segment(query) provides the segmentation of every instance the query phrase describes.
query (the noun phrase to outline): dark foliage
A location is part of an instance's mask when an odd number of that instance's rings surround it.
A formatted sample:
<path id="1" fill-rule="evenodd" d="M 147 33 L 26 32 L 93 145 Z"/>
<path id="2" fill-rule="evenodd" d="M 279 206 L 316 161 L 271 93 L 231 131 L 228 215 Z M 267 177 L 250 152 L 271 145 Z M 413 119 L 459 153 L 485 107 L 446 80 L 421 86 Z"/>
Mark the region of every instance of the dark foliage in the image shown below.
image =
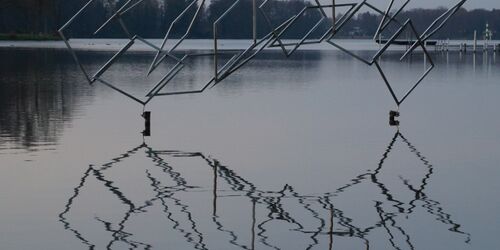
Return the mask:
<path id="1" fill-rule="evenodd" d="M 74 14 L 88 0 L 0 0 L 0 33 L 7 34 L 54 34 L 58 28 Z M 174 19 L 192 0 L 163 0 L 161 5 L 157 0 L 146 0 L 124 16 L 125 21 L 132 32 L 147 38 L 160 38 L 165 34 Z M 456 39 L 471 38 L 475 29 L 481 36 L 487 22 L 496 36 L 500 30 L 500 10 L 485 10 L 481 9 L 469 10 L 461 9 L 457 15 L 443 29 L 435 38 L 447 38 Z M 70 37 L 94 37 L 93 32 L 126 1 L 123 0 L 97 0 L 70 29 Z M 232 13 L 224 18 L 218 27 L 219 37 L 239 39 L 252 37 L 252 5 L 251 0 L 243 0 Z M 227 8 L 233 4 L 235 0 L 212 0 L 210 5 L 203 8 L 201 16 L 194 25 L 190 38 L 211 38 L 213 34 L 213 23 Z M 375 32 L 380 16 L 369 12 L 362 12 L 349 22 L 339 36 L 344 37 L 368 37 Z M 297 13 L 309 3 L 302 0 L 277 1 L 270 1 L 264 10 L 272 17 L 270 22 L 276 25 Z M 424 29 L 446 9 L 414 9 L 402 13 L 402 19 L 411 18 L 421 32 Z M 303 36 L 309 28 L 314 26 L 321 17 L 319 10 L 315 9 L 306 12 L 301 17 L 301 21 L 285 34 L 285 38 L 298 38 Z M 197 6 L 193 7 L 183 19 L 174 26 L 172 31 L 173 37 L 178 37 L 184 34 L 195 11 Z M 98 33 L 96 37 L 104 37 L 113 38 L 124 37 L 124 31 L 115 23 Z M 259 13 L 258 20 L 259 36 L 270 31 L 263 18 Z M 324 26 L 316 33 L 324 31 L 329 20 L 325 20 Z"/>

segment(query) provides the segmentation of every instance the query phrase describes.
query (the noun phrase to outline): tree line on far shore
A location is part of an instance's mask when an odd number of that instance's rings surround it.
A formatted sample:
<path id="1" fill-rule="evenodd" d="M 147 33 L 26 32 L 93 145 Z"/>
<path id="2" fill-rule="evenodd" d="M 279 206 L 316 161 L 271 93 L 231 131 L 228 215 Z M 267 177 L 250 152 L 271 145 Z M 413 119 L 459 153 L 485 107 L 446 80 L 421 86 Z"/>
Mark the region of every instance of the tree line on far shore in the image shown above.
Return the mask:
<path id="1" fill-rule="evenodd" d="M 89 0 L 0 0 L 0 33 L 7 34 L 55 34 L 57 29 L 61 26 Z M 171 23 L 192 0 L 145 0 L 136 7 L 124 15 L 123 19 L 132 32 L 146 38 L 160 38 L 164 36 Z M 472 38 L 475 29 L 478 32 L 480 38 L 488 22 L 494 38 L 500 34 L 500 10 L 490 10 L 478 9 L 472 10 L 460 9 L 456 16 L 437 34 L 436 39 L 467 39 Z M 124 33 L 117 22 L 110 25 L 93 37 L 93 32 L 127 0 L 96 0 L 68 30 L 71 37 L 88 38 L 92 37 L 107 38 L 124 38 Z M 231 13 L 222 20 L 218 27 L 218 34 L 223 38 L 243 39 L 252 37 L 252 0 L 242 0 Z M 202 7 L 200 18 L 195 22 L 189 38 L 212 38 L 213 22 L 227 9 L 233 4 L 235 0 L 212 0 L 209 4 Z M 348 23 L 337 36 L 345 38 L 357 38 L 370 37 L 376 30 L 381 16 L 367 10 L 363 10 Z M 301 0 L 276 0 L 269 1 L 265 8 L 273 25 L 277 25 L 300 11 L 308 2 Z M 419 31 L 423 31 L 432 21 L 446 11 L 445 7 L 435 9 L 415 9 L 404 11 L 401 15 L 401 19 L 411 18 Z M 285 38 L 300 38 L 312 27 L 316 24 L 321 17 L 321 13 L 316 9 L 312 9 L 301 16 L 300 21 L 285 34 Z M 173 37 L 179 37 L 184 34 L 195 11 L 196 5 L 187 12 L 186 17 L 180 20 L 172 30 Z M 257 17 L 259 37 L 270 31 L 262 15 Z M 328 24 L 332 20 L 325 20 L 313 36 L 318 36 L 328 28 Z M 343 9 L 338 9 L 338 17 L 342 16 Z"/>

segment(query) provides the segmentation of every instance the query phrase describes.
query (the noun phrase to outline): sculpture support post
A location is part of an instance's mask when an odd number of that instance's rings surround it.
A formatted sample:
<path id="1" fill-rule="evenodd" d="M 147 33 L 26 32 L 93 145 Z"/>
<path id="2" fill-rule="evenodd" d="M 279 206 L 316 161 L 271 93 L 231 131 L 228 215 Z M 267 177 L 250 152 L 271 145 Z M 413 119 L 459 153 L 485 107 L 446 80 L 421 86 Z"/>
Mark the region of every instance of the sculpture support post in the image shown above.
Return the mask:
<path id="1" fill-rule="evenodd" d="M 143 132 L 142 131 L 143 136 L 151 136 L 151 112 L 149 111 L 144 111 L 142 115 L 145 121 L 145 128 Z"/>

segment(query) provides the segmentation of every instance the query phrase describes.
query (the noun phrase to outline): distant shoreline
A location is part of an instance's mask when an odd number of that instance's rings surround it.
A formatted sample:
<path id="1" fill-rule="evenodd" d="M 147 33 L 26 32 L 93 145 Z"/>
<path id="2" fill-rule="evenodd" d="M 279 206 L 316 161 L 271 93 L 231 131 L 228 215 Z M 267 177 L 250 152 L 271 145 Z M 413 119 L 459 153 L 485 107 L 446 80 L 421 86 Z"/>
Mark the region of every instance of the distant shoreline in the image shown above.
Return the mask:
<path id="1" fill-rule="evenodd" d="M 81 51 L 114 52 L 118 51 L 128 43 L 129 39 L 71 39 L 70 44 L 74 50 Z M 64 42 L 59 40 L 0 40 L 0 49 L 49 49 L 66 50 L 67 48 Z M 358 51 L 362 50 L 375 51 L 380 49 L 380 45 L 376 44 L 373 40 L 367 39 L 338 39 L 336 41 L 347 49 Z M 205 51 L 213 50 L 213 40 L 209 39 L 193 39 L 186 40 L 178 47 L 178 51 L 202 50 Z M 250 40 L 219 40 L 218 47 L 221 50 L 239 50 L 246 49 L 253 42 Z M 157 51 L 143 43 L 138 41 L 128 50 L 132 52 L 148 52 Z M 300 50 L 338 50 L 329 44 L 316 44 L 314 45 L 304 45 Z M 458 44 L 466 42 L 471 43 L 471 40 L 450 40 L 450 44 Z M 163 39 L 147 39 L 157 46 L 161 45 Z M 394 45 L 388 50 L 404 50 L 406 46 L 398 46 Z M 178 41 L 174 39 L 169 41 L 166 47 Z M 499 40 L 490 42 L 490 44 L 500 44 Z M 478 41 L 478 44 L 482 44 L 482 41 Z M 273 48 L 274 51 L 280 48 Z"/>
<path id="2" fill-rule="evenodd" d="M 0 33 L 0 41 L 59 41 L 63 40 L 57 35 L 43 34 L 8 34 Z"/>

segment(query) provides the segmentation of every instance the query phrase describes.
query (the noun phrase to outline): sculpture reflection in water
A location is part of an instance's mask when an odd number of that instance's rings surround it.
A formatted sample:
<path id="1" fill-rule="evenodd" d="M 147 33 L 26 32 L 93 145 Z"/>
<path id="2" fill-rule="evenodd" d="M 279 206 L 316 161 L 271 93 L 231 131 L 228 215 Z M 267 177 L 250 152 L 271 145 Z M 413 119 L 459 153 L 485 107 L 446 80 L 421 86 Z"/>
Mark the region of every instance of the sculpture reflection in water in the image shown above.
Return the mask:
<path id="1" fill-rule="evenodd" d="M 64 228 L 72 233 L 79 241 L 90 249 L 100 248 L 113 249 L 152 249 L 158 241 L 151 242 L 133 233 L 138 224 L 134 221 L 152 212 L 153 221 L 166 220 L 166 224 L 176 235 L 170 234 L 166 231 L 158 233 L 153 226 L 146 222 L 142 222 L 143 229 L 138 230 L 165 239 L 183 242 L 186 246 L 182 247 L 178 243 L 174 244 L 176 249 L 274 249 L 312 249 L 317 247 L 337 249 L 336 242 L 343 239 L 355 241 L 348 244 L 361 244 L 357 249 L 376 249 L 381 242 L 395 249 L 416 249 L 404 220 L 421 207 L 431 219 L 463 239 L 466 245 L 471 238 L 443 207 L 425 191 L 434 171 L 433 165 L 397 130 L 376 168 L 357 176 L 347 184 L 331 192 L 304 195 L 297 192 L 291 185 L 286 185 L 279 191 L 262 190 L 218 161 L 199 152 L 163 151 L 153 149 L 144 143 L 107 163 L 100 166 L 89 166 L 59 216 Z M 411 194 L 409 201 L 402 201 L 383 180 L 384 165 L 397 144 L 407 147 L 425 168 L 423 177 L 416 180 L 399 177 L 402 184 Z M 86 189 L 96 189 L 90 185 L 102 186 L 121 202 L 120 208 L 112 211 L 120 218 L 106 219 L 100 215 L 96 203 L 89 207 L 95 221 L 106 233 L 99 236 L 100 240 L 91 240 L 90 233 L 84 233 L 88 221 L 73 218 L 73 210 L 81 209 L 77 203 Z M 150 189 L 150 196 L 139 196 L 142 201 L 137 201 L 129 196 L 114 178 L 112 170 L 121 168 L 127 160 L 134 157 L 150 160 L 152 164 L 144 169 L 145 182 Z M 347 193 L 365 184 L 371 190 L 376 190 L 377 194 L 369 199 L 372 205 L 366 207 L 371 213 L 370 223 L 361 223 L 362 219 L 352 215 L 354 208 L 342 209 L 342 197 L 357 201 L 360 197 L 352 197 Z M 209 167 L 207 171 L 212 174 L 209 186 L 192 185 L 186 173 L 185 160 L 194 160 Z M 288 245 L 297 239 L 305 245 Z M 178 161 L 178 166 L 171 165 Z"/>

